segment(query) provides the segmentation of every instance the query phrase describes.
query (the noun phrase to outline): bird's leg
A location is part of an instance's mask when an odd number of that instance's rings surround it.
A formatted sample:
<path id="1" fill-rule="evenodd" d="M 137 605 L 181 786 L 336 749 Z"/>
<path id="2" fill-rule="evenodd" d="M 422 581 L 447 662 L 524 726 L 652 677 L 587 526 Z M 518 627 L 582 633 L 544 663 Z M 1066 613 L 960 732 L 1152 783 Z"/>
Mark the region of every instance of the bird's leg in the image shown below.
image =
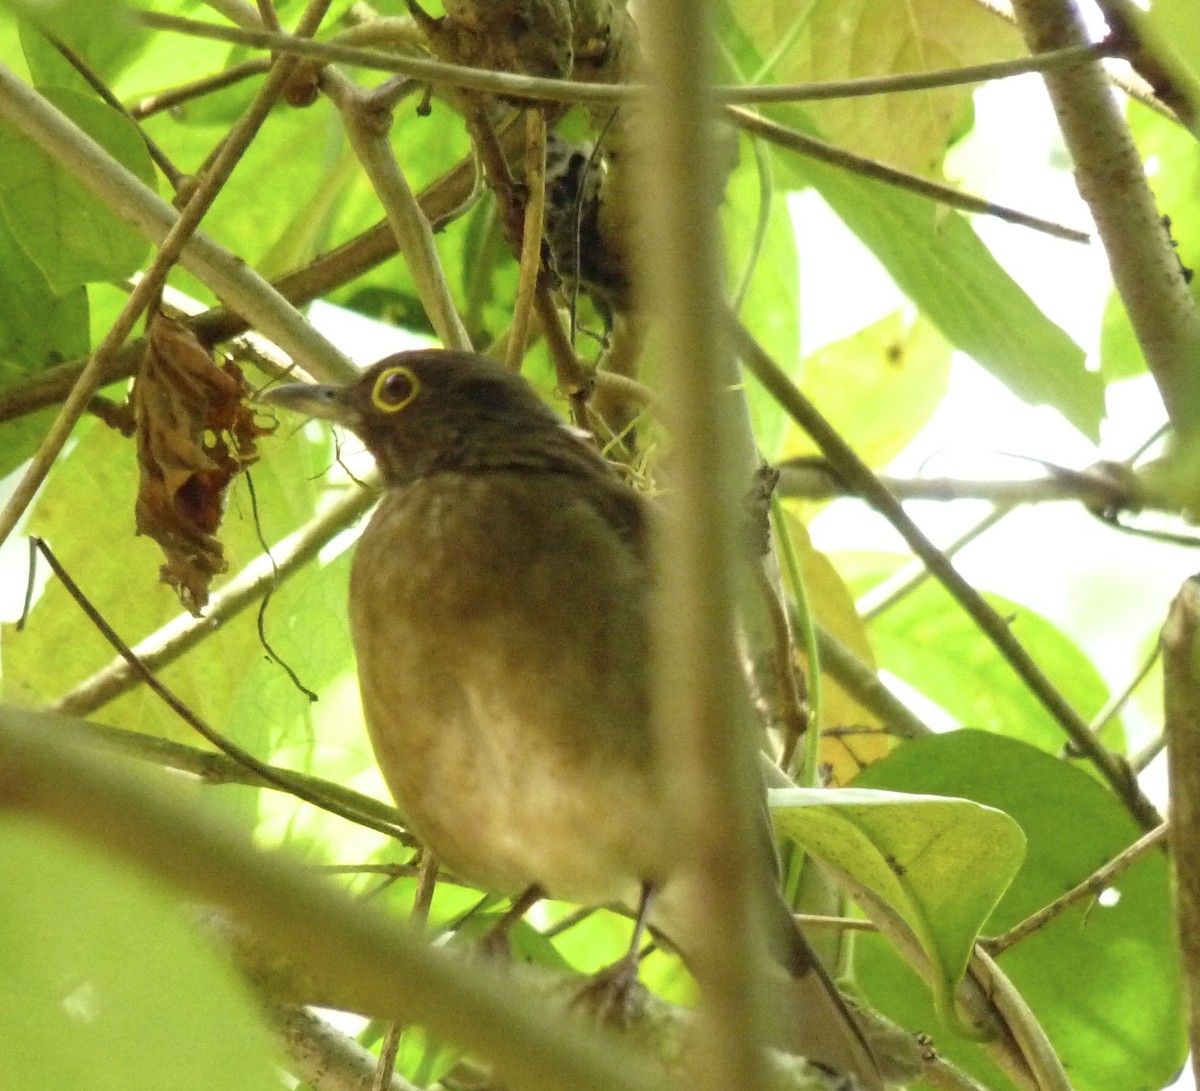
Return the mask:
<path id="1" fill-rule="evenodd" d="M 627 1025 L 637 1013 L 636 994 L 639 985 L 638 976 L 641 957 L 641 944 L 646 931 L 650 905 L 654 894 L 652 884 L 643 881 L 641 896 L 630 946 L 621 958 L 595 975 L 576 997 L 575 1004 L 583 1003 L 594 1009 L 602 1021 L 615 1023 L 621 1026 Z"/>
<path id="2" fill-rule="evenodd" d="M 510 908 L 502 917 L 480 940 L 480 948 L 486 955 L 496 957 L 506 957 L 510 954 L 509 939 L 511 930 L 530 908 L 545 896 L 545 892 L 537 884 L 533 884 L 517 897 Z"/>

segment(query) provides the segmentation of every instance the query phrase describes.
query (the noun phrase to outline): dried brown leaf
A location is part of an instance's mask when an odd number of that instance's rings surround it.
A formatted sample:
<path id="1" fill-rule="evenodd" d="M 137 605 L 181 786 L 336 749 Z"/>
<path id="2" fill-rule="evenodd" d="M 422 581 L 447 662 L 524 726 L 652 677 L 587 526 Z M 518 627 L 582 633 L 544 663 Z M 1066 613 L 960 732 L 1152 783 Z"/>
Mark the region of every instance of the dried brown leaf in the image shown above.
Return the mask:
<path id="1" fill-rule="evenodd" d="M 136 531 L 157 540 L 166 557 L 159 578 L 175 589 L 184 607 L 197 616 L 207 602 L 210 580 L 228 567 L 223 548 L 217 537 L 229 483 L 258 458 L 255 440 L 273 429 L 259 424 L 244 401 L 251 391 L 239 368 L 231 360 L 219 366 L 185 325 L 157 313 L 149 324 L 149 340 L 132 393 L 140 477 L 136 508 Z"/>

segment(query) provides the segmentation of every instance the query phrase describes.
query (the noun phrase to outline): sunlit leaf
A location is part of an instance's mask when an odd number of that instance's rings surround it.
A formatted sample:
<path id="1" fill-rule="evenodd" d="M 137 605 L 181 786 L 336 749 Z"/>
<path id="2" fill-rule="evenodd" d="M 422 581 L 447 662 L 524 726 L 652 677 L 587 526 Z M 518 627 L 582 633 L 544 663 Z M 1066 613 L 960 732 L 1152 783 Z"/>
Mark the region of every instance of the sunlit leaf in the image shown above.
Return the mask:
<path id="1" fill-rule="evenodd" d="M 0 217 L 0 296 L 4 301 L 0 311 L 0 393 L 48 367 L 86 352 L 88 348 L 88 301 L 83 287 L 75 287 L 60 295 L 55 293 L 36 265 L 25 256 L 4 221 Z M 50 425 L 52 410 L 0 424 L 0 478 L 12 471 L 35 450 Z"/>
<path id="2" fill-rule="evenodd" d="M 998 961 L 1043 1025 L 1078 1091 L 1112 1091 L 1117 1088 L 1156 1088 L 1168 1085 L 1184 1061 L 1186 1048 L 1180 1001 L 1180 965 L 1174 937 L 1166 856 L 1155 850 L 1114 881 L 1105 899 L 1085 898 L 1003 954 Z M 1082 771 L 1022 743 L 975 731 L 962 731 L 908 743 L 863 774 L 857 782 L 865 787 L 961 796 L 1004 811 L 1019 823 L 1027 841 L 1026 859 L 986 925 L 989 935 L 1002 933 L 1061 896 L 1116 855 L 1142 832 L 1111 793 Z M 905 1025 L 928 1028 L 943 1051 L 991 1087 L 1011 1087 L 974 1045 L 937 1020 L 926 991 L 880 939 L 863 935 L 858 948 L 858 980 L 872 1001 Z"/>
<path id="3" fill-rule="evenodd" d="M 0 1038 L 0 1067 L 7 1085 L 25 1091 L 51 1091 L 65 1087 L 87 1087 L 96 1091 L 161 1091 L 165 1086 L 185 1091 L 234 1086 L 250 1091 L 278 1088 L 274 1051 L 255 1002 L 224 957 L 202 938 L 181 906 L 141 875 L 44 827 L 9 817 L 0 822 L 0 872 L 21 880 L 0 885 L 0 1020 L 7 1030 Z"/>
<path id="4" fill-rule="evenodd" d="M 869 629 L 880 665 L 905 680 L 956 718 L 963 726 L 983 728 L 1055 752 L 1065 743 L 1062 730 L 965 612 L 942 588 L 931 581 L 912 592 L 871 622 Z M 1025 646 L 1037 649 L 1038 664 L 1082 716 L 1092 716 L 1103 706 L 1110 693 L 1096 668 L 1073 640 L 1031 608 L 990 594 L 987 601 L 1009 622 L 1013 633 Z M 1108 727 L 1107 743 L 1121 749 L 1124 728 L 1118 718 Z"/>
<path id="5" fill-rule="evenodd" d="M 1017 56 L 1024 52 L 1017 29 L 986 8 L 966 0 L 914 0 L 901 4 L 888 0 L 815 0 L 807 4 L 734 0 L 729 5 L 735 19 L 757 48 L 762 63 L 747 76 L 754 82 L 790 83 L 838 80 L 955 68 Z M 869 157 L 921 173 L 937 172 L 945 149 L 969 105 L 972 87 L 968 84 L 916 92 L 815 102 L 805 107 L 826 139 Z"/>
<path id="6" fill-rule="evenodd" d="M 6 166 L 0 177 L 0 211 L 21 248 L 42 271 L 54 291 L 62 293 L 94 280 L 119 279 L 136 270 L 150 249 L 147 241 L 9 122 L 0 120 L 0 159 Z M 135 127 L 116 109 L 80 92 L 61 88 L 42 90 L 47 99 L 145 184 L 154 188 L 154 173 L 149 154 Z"/>
<path id="7" fill-rule="evenodd" d="M 802 360 L 799 386 L 869 466 L 885 467 L 916 435 L 929 420 L 949 387 L 951 348 L 927 322 L 895 312 L 855 334 L 820 349 Z M 789 424 L 778 457 L 783 458 L 819 453 L 817 447 L 797 425 Z"/>
<path id="8" fill-rule="evenodd" d="M 1019 826 L 1002 811 L 966 800 L 848 788 L 831 791 L 820 789 L 784 789 L 770 792 L 771 811 L 777 830 L 827 864 L 844 872 L 869 892 L 915 936 L 929 963 L 930 984 L 940 1012 L 951 1012 L 953 990 L 964 973 L 972 944 L 1020 865 L 1025 843 Z"/>

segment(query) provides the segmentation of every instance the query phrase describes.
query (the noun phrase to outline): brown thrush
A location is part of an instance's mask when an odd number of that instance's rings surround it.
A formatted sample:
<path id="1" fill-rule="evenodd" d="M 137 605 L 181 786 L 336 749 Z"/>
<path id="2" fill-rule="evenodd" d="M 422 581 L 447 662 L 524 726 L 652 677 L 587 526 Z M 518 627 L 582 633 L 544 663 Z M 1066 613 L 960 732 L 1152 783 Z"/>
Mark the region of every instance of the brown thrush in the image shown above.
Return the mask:
<path id="1" fill-rule="evenodd" d="M 360 437 L 377 462 L 385 484 L 382 499 L 356 548 L 350 590 L 350 616 L 366 722 L 381 770 L 410 827 L 450 870 L 487 890 L 514 896 L 534 887 L 560 900 L 639 907 L 650 896 L 668 906 L 681 852 L 666 833 L 664 775 L 650 718 L 648 528 L 651 507 L 584 439 L 563 424 L 524 380 L 482 356 L 424 349 L 388 357 L 347 386 L 288 385 L 270 391 L 263 400 L 344 425 Z M 837 1072 L 853 1073 L 870 1089 L 883 1086 L 870 1047 L 771 884 L 776 959 L 788 973 L 790 1047 Z M 669 939 L 687 956 L 687 940 L 664 925 Z"/>

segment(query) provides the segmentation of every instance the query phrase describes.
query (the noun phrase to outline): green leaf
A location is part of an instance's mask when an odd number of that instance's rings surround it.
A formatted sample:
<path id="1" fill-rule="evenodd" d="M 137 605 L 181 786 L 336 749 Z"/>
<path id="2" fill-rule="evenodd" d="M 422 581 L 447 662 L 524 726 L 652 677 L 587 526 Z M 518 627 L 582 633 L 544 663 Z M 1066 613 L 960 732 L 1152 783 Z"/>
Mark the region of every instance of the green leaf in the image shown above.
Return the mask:
<path id="1" fill-rule="evenodd" d="M 64 40 L 75 41 L 96 33 L 99 25 L 107 23 L 114 32 L 120 31 L 129 37 L 133 28 L 125 18 L 125 4 L 120 0 L 0 0 L 0 5 L 14 14 L 48 30 Z"/>
<path id="2" fill-rule="evenodd" d="M 1061 729 L 964 611 L 940 586 L 930 580 L 869 623 L 869 630 L 879 666 L 893 672 L 964 724 L 1027 742 L 1048 751 L 1058 751 L 1065 740 Z M 1090 660 L 1070 637 L 1027 606 L 988 593 L 987 600 L 1003 617 L 1010 618 L 1013 633 L 1027 648 L 1036 649 L 1038 664 L 1067 700 L 1086 717 L 1097 713 L 1110 696 L 1108 687 Z M 1124 750 L 1124 724 L 1115 719 L 1105 733 L 1107 745 Z"/>
<path id="3" fill-rule="evenodd" d="M 1051 405 L 1088 437 L 1097 441 L 1104 409 L 1103 385 L 1099 375 L 1086 370 L 1083 350 L 1058 326 L 1050 320 L 993 257 L 962 214 L 946 212 L 925 198 L 807 159 L 797 167 L 839 217 L 877 257 L 899 287 L 954 346 L 971 356 L 1027 403 Z"/>
<path id="4" fill-rule="evenodd" d="M 1082 900 L 1000 956 L 999 965 L 1032 1008 L 1065 1065 L 1076 1091 L 1163 1087 L 1170 1084 L 1186 1056 L 1179 958 L 1175 942 L 1168 867 L 1164 854 L 1156 851 L 1137 862 L 1111 884 L 1111 898 Z M 1027 840 L 1026 859 L 988 922 L 988 934 L 1000 934 L 1057 899 L 1127 847 L 1142 832 L 1111 793 L 1084 772 L 1022 743 L 977 731 L 960 731 L 906 743 L 856 779 L 862 787 L 960 796 L 1002 810 L 1018 822 Z M 881 937 L 863 936 L 857 946 L 857 980 L 873 1004 L 906 1026 L 929 1030 L 941 1051 L 993 1088 L 1011 1087 L 974 1044 L 938 1022 L 926 991 Z"/>
<path id="5" fill-rule="evenodd" d="M 950 347 L 927 321 L 895 312 L 843 339 L 825 346 L 803 359 L 800 380 L 802 389 L 859 455 L 871 466 L 883 468 L 905 448 L 931 418 L 949 388 L 951 353 Z M 779 456 L 783 458 L 816 453 L 818 449 L 799 427 L 789 422 Z"/>
<path id="6" fill-rule="evenodd" d="M 85 354 L 89 346 L 89 321 L 88 300 L 84 289 L 78 286 L 61 295 L 55 294 L 41 272 L 22 252 L 4 220 L 0 217 L 0 297 L 4 302 L 0 309 L 0 393 L 54 364 Z M 54 416 L 53 408 L 0 424 L 0 478 L 11 472 L 35 451 Z"/>
<path id="7" fill-rule="evenodd" d="M 753 67 L 744 75 L 754 82 L 812 82 L 887 75 L 959 67 L 1018 56 L 1024 51 L 1017 28 L 981 5 L 940 0 L 815 0 L 799 5 L 790 0 L 731 0 L 728 9 L 754 47 Z M 920 173 L 938 172 L 943 155 L 964 114 L 969 114 L 973 88 L 968 84 L 899 94 L 810 102 L 805 108 L 827 140 L 874 159 Z"/>
<path id="8" fill-rule="evenodd" d="M 1100 372 L 1106 384 L 1145 374 L 1147 369 L 1145 359 L 1132 327 L 1121 297 L 1115 291 L 1110 293 L 1103 312 L 1099 347 L 1100 363 Z"/>
<path id="9" fill-rule="evenodd" d="M 20 878 L 0 885 L 0 1025 L 0 1067 L 6 1086 L 23 1091 L 54 1091 L 71 1086 L 94 1091 L 194 1091 L 222 1087 L 251 1091 L 278 1087 L 275 1050 L 248 991 L 229 964 L 197 932 L 179 905 L 140 874 L 41 825 L 10 817 L 0 822 L 0 874 Z"/>
<path id="10" fill-rule="evenodd" d="M 47 30 L 79 57 L 91 72 L 111 87 L 120 74 L 136 56 L 146 48 L 151 36 L 137 30 L 125 16 L 119 3 L 96 3 L 80 7 L 77 18 L 49 24 Z M 96 99 L 97 93 L 72 64 L 62 55 L 48 36 L 33 23 L 23 20 L 20 24 L 21 45 L 34 82 L 39 89 L 69 88 Z"/>
<path id="11" fill-rule="evenodd" d="M 125 278 L 136 270 L 149 252 L 149 244 L 87 189 L 7 121 L 0 120 L 0 160 L 6 167 L 0 174 L 0 212 L 21 248 L 42 271 L 54 291 L 61 294 L 91 281 Z M 60 88 L 43 91 L 46 98 L 148 186 L 154 188 L 154 173 L 149 154 L 137 130 L 119 111 L 78 91 Z"/>
<path id="12" fill-rule="evenodd" d="M 820 789 L 786 789 L 769 792 L 773 820 L 779 832 L 798 842 L 810 854 L 845 873 L 868 890 L 912 932 L 929 961 L 931 982 L 939 1012 L 947 1019 L 953 1014 L 952 995 L 965 970 L 973 943 L 1021 863 L 1025 843 L 1020 827 L 1002 811 L 962 799 L 848 788 L 835 791 Z"/>

